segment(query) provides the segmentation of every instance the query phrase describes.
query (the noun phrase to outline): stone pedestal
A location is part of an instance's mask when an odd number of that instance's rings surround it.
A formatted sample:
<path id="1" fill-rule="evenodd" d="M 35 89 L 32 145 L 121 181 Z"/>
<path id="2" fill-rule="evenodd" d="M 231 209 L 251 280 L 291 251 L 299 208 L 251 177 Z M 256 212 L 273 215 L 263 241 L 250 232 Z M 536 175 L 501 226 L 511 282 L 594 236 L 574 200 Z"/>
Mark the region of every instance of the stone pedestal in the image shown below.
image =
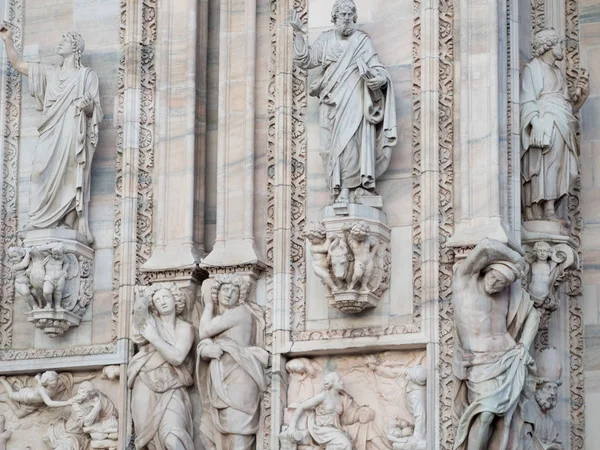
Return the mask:
<path id="1" fill-rule="evenodd" d="M 24 258 L 15 264 L 16 301 L 27 301 L 31 309 L 27 314 L 27 320 L 33 323 L 50 337 L 56 337 L 65 333 L 69 328 L 78 326 L 93 298 L 93 265 L 94 251 L 86 245 L 85 237 L 73 230 L 65 229 L 53 229 L 49 230 L 35 230 L 22 233 L 23 245 L 22 249 Z"/>
<path id="2" fill-rule="evenodd" d="M 379 299 L 379 297 L 369 292 L 364 293 L 354 290 L 347 290 L 345 291 L 333 292 L 332 295 L 327 296 L 330 306 L 334 307 L 345 313 L 352 314 L 357 314 L 368 308 L 376 307 Z"/>
<path id="3" fill-rule="evenodd" d="M 568 242 L 570 232 L 569 227 L 562 222 L 556 221 L 535 220 L 531 221 L 526 221 L 522 222 L 522 243 L 534 242 L 542 240 L 554 242 Z"/>
<path id="4" fill-rule="evenodd" d="M 354 314 L 360 313 L 365 309 L 377 306 L 378 300 L 389 286 L 391 261 L 390 250 L 391 230 L 387 225 L 386 215 L 379 209 L 371 206 L 350 203 L 348 204 L 336 204 L 323 208 L 320 213 L 321 224 L 313 224 L 312 229 L 308 232 L 315 272 L 329 289 L 329 295 L 326 297 L 330 305 L 345 313 Z"/>

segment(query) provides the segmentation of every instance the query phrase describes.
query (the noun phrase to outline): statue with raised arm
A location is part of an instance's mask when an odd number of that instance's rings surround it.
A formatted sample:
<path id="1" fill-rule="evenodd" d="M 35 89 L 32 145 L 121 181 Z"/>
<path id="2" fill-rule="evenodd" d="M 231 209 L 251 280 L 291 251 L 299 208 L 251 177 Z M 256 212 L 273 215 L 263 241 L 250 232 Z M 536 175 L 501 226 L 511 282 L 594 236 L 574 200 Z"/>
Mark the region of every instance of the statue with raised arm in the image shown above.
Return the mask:
<path id="1" fill-rule="evenodd" d="M 90 198 L 90 181 L 91 163 L 98 141 L 99 126 L 102 118 L 98 88 L 99 83 L 97 74 L 80 63 L 85 45 L 82 36 L 74 31 L 64 34 L 56 52 L 63 58 L 60 65 L 25 62 L 15 49 L 9 25 L 0 24 L 0 37 L 4 42 L 9 61 L 16 70 L 29 78 L 29 92 L 36 100 L 37 109 L 43 112 L 42 122 L 38 129 L 39 141 L 34 156 L 30 184 L 28 225 L 23 230 L 40 229 L 67 228 L 75 230 L 85 236 L 88 244 L 94 242 L 88 223 L 88 205 Z"/>
<path id="2" fill-rule="evenodd" d="M 512 298 L 505 289 L 523 276 L 526 266 L 522 256 L 501 242 L 491 239 L 483 239 L 470 253 L 464 261 L 456 266 L 453 278 L 454 328 L 455 332 L 453 370 L 456 388 L 453 409 L 458 422 L 453 450 L 518 450 L 520 438 L 520 400 L 529 368 L 533 366 L 533 361 L 528 352 L 537 332 L 540 316 L 528 294 L 523 290 L 518 298 Z"/>
<path id="3" fill-rule="evenodd" d="M 250 300 L 250 283 L 238 275 L 225 274 L 216 276 L 213 280 L 209 298 L 204 298 L 204 309 L 199 326 L 200 343 L 197 348 L 197 377 L 198 389 L 203 399 L 203 410 L 200 428 L 207 449 L 222 450 L 250 450 L 255 448 L 256 434 L 259 427 L 261 399 L 266 386 L 264 370 L 268 363 L 269 353 L 261 347 L 264 334 L 265 321 L 262 309 Z"/>
<path id="4" fill-rule="evenodd" d="M 372 41 L 368 34 L 356 29 L 357 9 L 353 0 L 336 0 L 330 16 L 336 28 L 320 34 L 312 45 L 308 46 L 302 30 L 303 25 L 296 11 L 291 11 L 289 23 L 295 31 L 294 50 L 294 62 L 304 69 L 319 68 L 320 74 L 310 86 L 309 94 L 320 99 L 321 152 L 328 186 L 334 202 L 344 204 L 351 201 L 351 194 L 363 195 L 375 192 L 376 180 L 388 167 L 391 151 L 397 139 L 395 102 L 392 84 L 388 70 L 380 61 Z"/>
<path id="5" fill-rule="evenodd" d="M 193 384 L 193 361 L 189 357 L 195 337 L 194 329 L 190 324 L 179 317 L 185 307 L 183 294 L 175 283 L 157 283 L 137 291 L 132 330 L 132 339 L 139 347 L 139 352 L 133 356 L 129 364 L 127 374 L 128 385 L 131 390 L 131 411 L 136 432 L 135 449 L 194 450 L 193 433 L 194 428 L 191 402 L 187 388 Z"/>
<path id="6" fill-rule="evenodd" d="M 552 29 L 545 29 L 535 34 L 533 41 L 533 60 L 523 69 L 520 99 L 520 105 L 522 147 L 521 151 L 522 201 L 526 220 L 558 220 L 557 209 L 561 200 L 567 196 L 578 174 L 578 162 L 579 150 L 577 138 L 578 120 L 575 116 L 586 100 L 589 94 L 589 81 L 587 71 L 582 71 L 574 86 L 574 91 L 571 95 L 560 67 L 556 63 L 564 58 L 563 41 L 558 33 Z"/>

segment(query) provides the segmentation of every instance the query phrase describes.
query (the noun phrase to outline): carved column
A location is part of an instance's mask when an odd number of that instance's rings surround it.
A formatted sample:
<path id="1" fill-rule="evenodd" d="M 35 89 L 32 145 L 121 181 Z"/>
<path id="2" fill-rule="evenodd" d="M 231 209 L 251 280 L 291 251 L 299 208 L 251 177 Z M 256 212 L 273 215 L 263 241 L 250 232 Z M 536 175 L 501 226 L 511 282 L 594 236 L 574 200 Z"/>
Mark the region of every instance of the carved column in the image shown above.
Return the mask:
<path id="1" fill-rule="evenodd" d="M 507 171 L 508 162 L 505 156 L 508 152 L 506 131 L 507 101 L 507 1 L 485 0 L 461 0 L 459 8 L 460 14 L 460 142 L 456 185 L 461 186 L 459 193 L 459 206 L 456 231 L 451 240 L 452 245 L 474 245 L 486 236 L 503 242 L 518 241 L 509 220 L 509 205 L 507 192 L 511 191 Z M 513 173 L 519 173 L 518 168 L 512 167 Z"/>
<path id="2" fill-rule="evenodd" d="M 207 17 L 202 12 L 207 6 L 207 2 L 169 0 L 158 3 L 156 68 L 157 74 L 157 96 L 156 100 L 158 145 L 155 150 L 153 232 L 154 242 L 151 258 L 142 266 L 144 271 L 161 272 L 194 268 L 203 251 L 203 227 L 196 222 L 203 219 L 203 211 L 199 211 L 197 206 L 203 207 L 203 190 L 198 188 L 198 184 L 205 181 L 196 164 L 203 160 L 196 155 L 197 148 L 204 149 L 196 143 L 196 104 L 197 60 L 206 59 L 206 42 L 197 42 L 197 27 L 207 27 L 202 23 L 197 23 L 199 17 Z"/>
<path id="3" fill-rule="evenodd" d="M 219 103 L 218 134 L 216 239 L 213 250 L 202 262 L 204 268 L 258 264 L 264 258 L 256 251 L 253 231 L 254 217 L 254 170 L 255 100 L 256 42 L 256 2 L 252 0 L 221 0 L 220 9 Z"/>

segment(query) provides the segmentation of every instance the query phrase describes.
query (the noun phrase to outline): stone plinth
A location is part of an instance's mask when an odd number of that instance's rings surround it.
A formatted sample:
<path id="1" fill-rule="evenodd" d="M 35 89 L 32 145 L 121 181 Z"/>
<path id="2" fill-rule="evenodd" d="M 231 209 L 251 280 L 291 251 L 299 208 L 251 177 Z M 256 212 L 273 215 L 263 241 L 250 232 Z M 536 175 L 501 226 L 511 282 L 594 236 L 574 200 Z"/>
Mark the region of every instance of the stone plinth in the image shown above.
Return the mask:
<path id="1" fill-rule="evenodd" d="M 345 313 L 352 314 L 357 314 L 368 308 L 376 307 L 378 302 L 379 298 L 370 292 L 362 293 L 355 290 L 350 290 L 348 291 L 343 291 L 335 292 L 331 295 L 327 296 L 330 306 L 334 307 Z"/>
<path id="2" fill-rule="evenodd" d="M 65 229 L 51 229 L 22 232 L 23 247 L 14 249 L 12 256 L 13 268 L 15 272 L 15 280 L 16 302 L 25 301 L 29 307 L 27 319 L 49 336 L 56 337 L 65 333 L 69 328 L 79 326 L 88 306 L 93 298 L 93 265 L 94 251 L 85 244 L 85 237 L 73 230 Z"/>
<path id="3" fill-rule="evenodd" d="M 314 272 L 328 288 L 330 294 L 326 297 L 330 305 L 345 313 L 355 314 L 376 306 L 380 297 L 389 288 L 391 259 L 390 249 L 391 231 L 386 222 L 386 216 L 381 210 L 374 207 L 350 203 L 342 205 L 337 204 L 323 208 L 321 212 L 321 222 L 312 223 L 306 235 L 311 244 L 310 249 L 312 255 Z"/>

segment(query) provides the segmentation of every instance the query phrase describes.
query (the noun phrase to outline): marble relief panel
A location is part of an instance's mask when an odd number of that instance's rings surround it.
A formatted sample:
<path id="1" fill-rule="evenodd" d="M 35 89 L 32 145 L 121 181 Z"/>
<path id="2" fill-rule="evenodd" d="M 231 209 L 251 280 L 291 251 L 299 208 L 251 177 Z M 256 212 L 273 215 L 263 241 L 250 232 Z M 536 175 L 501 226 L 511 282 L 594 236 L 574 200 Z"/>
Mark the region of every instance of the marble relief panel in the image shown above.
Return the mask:
<path id="1" fill-rule="evenodd" d="M 424 363 L 425 352 L 418 350 L 412 351 L 391 351 L 368 355 L 327 356 L 311 358 L 298 358 L 288 361 L 286 368 L 289 374 L 288 405 L 285 414 L 285 425 L 289 425 L 295 410 L 302 402 L 315 396 L 323 390 L 323 382 L 327 375 L 336 372 L 341 378 L 343 386 L 343 393 L 353 400 L 352 404 L 357 408 L 366 407 L 370 409 L 368 424 L 364 428 L 368 430 L 369 439 L 380 437 L 386 443 L 384 447 L 391 447 L 388 435 L 393 435 L 403 428 L 414 428 L 415 418 L 406 395 L 411 389 L 410 369 Z M 297 430 L 306 429 L 306 418 L 300 418 L 296 426 Z M 409 430 L 403 430 L 408 435 Z"/>
<path id="2" fill-rule="evenodd" d="M 10 434 L 6 447 L 34 450 L 46 450 L 54 448 L 83 448 L 116 449 L 119 414 L 117 407 L 119 396 L 119 366 L 107 366 L 102 371 L 90 372 L 59 372 L 47 371 L 37 374 L 0 377 L 0 410 L 4 419 L 4 427 Z M 40 389 L 45 394 L 41 396 Z"/>

